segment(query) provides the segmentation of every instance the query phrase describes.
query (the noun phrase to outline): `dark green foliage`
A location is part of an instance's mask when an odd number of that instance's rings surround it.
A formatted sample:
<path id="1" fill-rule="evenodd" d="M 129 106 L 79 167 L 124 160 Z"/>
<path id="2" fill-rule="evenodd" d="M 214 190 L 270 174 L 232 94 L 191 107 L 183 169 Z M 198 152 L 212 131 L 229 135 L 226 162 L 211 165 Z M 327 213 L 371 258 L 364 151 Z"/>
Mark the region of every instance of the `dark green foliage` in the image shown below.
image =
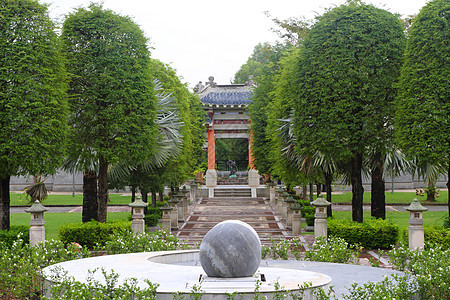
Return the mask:
<path id="1" fill-rule="evenodd" d="M 433 164 L 444 162 L 448 163 L 450 144 L 450 125 L 449 121 L 450 109 L 450 70 L 449 66 L 450 52 L 450 30 L 449 26 L 450 18 L 450 0 L 434 0 L 426 4 L 415 18 L 408 34 L 408 40 L 405 55 L 405 61 L 401 72 L 399 94 L 396 100 L 396 120 L 395 127 L 397 140 L 403 152 L 411 157 L 417 157 L 421 160 Z"/>
<path id="2" fill-rule="evenodd" d="M 425 239 L 425 243 L 429 245 L 437 244 L 442 246 L 443 249 L 450 249 L 450 228 L 448 228 L 437 226 L 426 226 L 424 227 Z"/>
<path id="3" fill-rule="evenodd" d="M 347 243 L 356 245 L 358 244 L 367 249 L 389 249 L 392 245 L 396 245 L 399 235 L 399 226 L 388 221 L 380 219 L 375 219 L 367 220 L 363 223 L 360 223 L 348 220 L 328 220 L 328 235 L 343 238 Z"/>
<path id="4" fill-rule="evenodd" d="M 94 221 L 83 223 L 68 224 L 60 226 L 59 233 L 60 239 L 64 244 L 77 243 L 90 249 L 93 249 L 96 244 L 103 245 L 114 232 L 121 230 L 131 229 L 131 222 L 125 221 L 118 221 L 110 223 L 101 223 Z"/>
<path id="5" fill-rule="evenodd" d="M 363 153 L 367 147 L 376 149 L 383 146 L 386 141 L 384 128 L 391 126 L 392 103 L 395 95 L 394 84 L 397 79 L 402 61 L 405 39 L 402 25 L 396 16 L 389 12 L 357 1 L 352 2 L 333 8 L 318 18 L 317 22 L 311 29 L 298 59 L 296 75 L 299 84 L 290 88 L 295 91 L 294 131 L 297 152 L 301 155 L 311 157 L 318 152 L 327 157 L 332 157 L 337 161 L 351 161 L 351 175 L 353 198 L 353 219 L 362 223 L 362 197 L 363 193 L 361 173 Z"/>
<path id="6" fill-rule="evenodd" d="M 55 26 L 48 16 L 47 7 L 32 0 L 4 0 L 0 6 L 0 150 L 0 229 L 9 229 L 9 176 L 20 175 L 52 174 L 61 163 L 65 152 L 67 108 L 66 90 L 67 86 L 66 74 L 57 36 L 55 32 Z"/>
<path id="7" fill-rule="evenodd" d="M 106 222 L 108 194 L 107 179 L 108 166 L 120 161 L 135 165 L 151 157 L 156 135 L 155 116 L 156 111 L 155 104 L 156 100 L 153 90 L 153 80 L 149 73 L 150 53 L 147 47 L 147 39 L 139 26 L 128 17 L 118 15 L 110 10 L 103 9 L 101 5 L 91 4 L 88 9 L 80 7 L 68 15 L 64 23 L 62 33 L 63 49 L 68 61 L 67 67 L 71 74 L 69 103 L 71 110 L 69 121 L 69 148 L 70 156 L 74 161 L 78 161 L 78 168 L 84 172 L 95 169 L 92 165 L 98 165 L 98 189 L 99 221 Z"/>
<path id="8" fill-rule="evenodd" d="M 315 214 L 315 207 L 309 206 L 303 206 L 303 208 L 301 210 L 302 217 L 305 218 L 306 224 L 309 226 L 314 226 Z M 307 202 L 306 200 L 305 202 Z"/>
<path id="9" fill-rule="evenodd" d="M 444 220 L 444 228 L 450 229 L 450 217 L 446 217 Z"/>
<path id="10" fill-rule="evenodd" d="M 273 92 L 275 88 L 275 77 L 278 73 L 281 67 L 280 62 L 281 58 L 285 56 L 290 46 L 281 44 L 272 45 L 264 44 L 264 60 L 260 59 L 263 63 L 260 70 L 260 74 L 256 79 L 257 86 L 254 91 L 252 102 L 248 105 L 248 109 L 251 115 L 251 128 L 253 135 L 251 148 L 255 166 L 261 174 L 270 174 L 272 165 L 270 157 L 270 144 L 267 129 L 268 122 L 267 111 L 268 104 L 273 100 Z M 259 49 L 257 45 L 255 52 Z"/>
<path id="11" fill-rule="evenodd" d="M 155 226 L 159 223 L 158 222 L 162 217 L 162 212 L 158 207 L 152 208 L 154 207 L 148 207 L 148 210 L 144 217 L 145 225 L 148 226 Z"/>
<path id="12" fill-rule="evenodd" d="M 9 230 L 0 230 L 0 241 L 6 244 L 6 246 L 11 247 L 14 242 L 18 240 L 20 240 L 25 244 L 29 244 L 29 232 L 30 226 L 20 225 L 12 225 Z"/>

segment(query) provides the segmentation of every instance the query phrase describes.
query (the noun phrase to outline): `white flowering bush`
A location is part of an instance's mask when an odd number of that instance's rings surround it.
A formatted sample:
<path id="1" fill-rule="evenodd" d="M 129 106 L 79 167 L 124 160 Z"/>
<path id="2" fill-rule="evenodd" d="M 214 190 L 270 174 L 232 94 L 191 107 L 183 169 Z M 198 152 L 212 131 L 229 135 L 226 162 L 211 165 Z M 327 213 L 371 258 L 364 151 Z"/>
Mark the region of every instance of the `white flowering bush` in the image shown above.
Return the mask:
<path id="1" fill-rule="evenodd" d="M 16 239 L 12 244 L 0 242 L 0 299 L 30 299 L 37 297 L 41 294 L 41 269 L 52 264 L 73 259 L 90 256 L 90 252 L 76 247 L 74 244 L 64 248 L 63 242 L 51 240 L 33 247 L 30 246 L 23 241 L 21 232 Z"/>
<path id="2" fill-rule="evenodd" d="M 51 278 L 52 282 L 59 282 L 52 286 L 50 291 L 52 298 L 43 297 L 40 299 L 65 299 L 70 300 L 75 299 L 79 300 L 104 299 L 112 300 L 133 299 L 156 299 L 156 290 L 159 284 L 154 284 L 147 280 L 144 281 L 148 284 L 148 288 L 141 288 L 137 286 L 138 280 L 135 278 L 126 278 L 123 283 L 118 284 L 119 274 L 113 271 L 107 272 L 104 268 L 100 269 L 88 270 L 88 275 L 86 279 L 86 283 L 77 282 L 73 277 L 68 277 L 65 272 L 55 269 Z M 101 272 L 105 283 L 102 283 L 94 278 L 95 273 L 100 272 Z"/>
<path id="3" fill-rule="evenodd" d="M 388 252 L 390 261 L 394 268 L 412 274 L 417 282 L 419 296 L 423 299 L 450 299 L 450 249 L 445 249 L 440 245 L 427 245 L 426 249 L 422 251 L 411 250 L 405 245 L 401 244 L 399 248 L 395 249 L 395 248 Z"/>
<path id="4" fill-rule="evenodd" d="M 106 242 L 104 246 L 100 245 L 97 245 L 96 250 L 105 250 L 107 254 L 117 254 L 141 252 L 164 251 L 182 249 L 188 248 L 187 246 L 180 243 L 176 237 L 164 231 L 160 231 L 152 233 L 144 233 L 134 236 L 131 230 L 123 230 L 114 232 Z"/>
<path id="5" fill-rule="evenodd" d="M 324 236 L 318 236 L 311 250 L 305 252 L 305 259 L 312 261 L 330 262 L 337 263 L 349 263 L 356 262 L 362 249 L 360 246 L 349 245 L 344 239 L 337 237 L 330 236 L 327 241 Z M 351 250 L 355 248 L 355 251 Z"/>

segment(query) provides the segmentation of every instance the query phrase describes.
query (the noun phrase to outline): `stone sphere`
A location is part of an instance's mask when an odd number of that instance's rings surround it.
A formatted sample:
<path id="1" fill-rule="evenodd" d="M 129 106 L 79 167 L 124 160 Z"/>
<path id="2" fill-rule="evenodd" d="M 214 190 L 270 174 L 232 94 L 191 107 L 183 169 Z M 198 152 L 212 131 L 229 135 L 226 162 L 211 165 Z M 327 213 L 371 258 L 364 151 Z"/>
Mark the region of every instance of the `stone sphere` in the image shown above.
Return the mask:
<path id="1" fill-rule="evenodd" d="M 260 264 L 261 260 L 261 243 L 257 233 L 250 225 L 241 221 L 229 220 L 220 223 L 213 227 L 205 236 L 200 246 L 200 262 L 206 274 L 211 277 L 217 277 L 228 278 L 253 276 Z"/>

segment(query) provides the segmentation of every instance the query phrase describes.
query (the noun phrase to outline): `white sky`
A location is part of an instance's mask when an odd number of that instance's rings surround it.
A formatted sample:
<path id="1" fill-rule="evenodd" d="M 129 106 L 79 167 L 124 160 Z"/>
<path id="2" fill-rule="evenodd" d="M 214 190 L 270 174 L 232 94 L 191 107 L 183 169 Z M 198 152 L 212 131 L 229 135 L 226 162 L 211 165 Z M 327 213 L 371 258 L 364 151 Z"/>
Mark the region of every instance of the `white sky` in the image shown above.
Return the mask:
<path id="1" fill-rule="evenodd" d="M 258 43 L 273 42 L 278 38 L 269 29 L 275 26 L 272 21 L 264 15 L 264 11 L 269 11 L 272 16 L 281 19 L 304 16 L 311 19 L 316 15 L 321 13 L 327 8 L 344 3 L 344 0 L 238 0 L 207 1 L 203 0 L 158 0 L 103 0 L 104 7 L 111 9 L 120 14 L 131 16 L 141 27 L 150 41 L 152 49 L 152 57 L 169 64 L 177 70 L 177 74 L 191 87 L 200 81 L 205 82 L 212 74 L 218 84 L 229 84 L 240 66 L 245 63 Z M 367 0 L 366 2 L 402 15 L 417 14 L 421 8 L 426 4 L 427 0 Z M 92 0 L 41 0 L 46 3 L 50 3 L 50 16 L 56 20 L 60 20 L 75 7 L 87 7 Z"/>

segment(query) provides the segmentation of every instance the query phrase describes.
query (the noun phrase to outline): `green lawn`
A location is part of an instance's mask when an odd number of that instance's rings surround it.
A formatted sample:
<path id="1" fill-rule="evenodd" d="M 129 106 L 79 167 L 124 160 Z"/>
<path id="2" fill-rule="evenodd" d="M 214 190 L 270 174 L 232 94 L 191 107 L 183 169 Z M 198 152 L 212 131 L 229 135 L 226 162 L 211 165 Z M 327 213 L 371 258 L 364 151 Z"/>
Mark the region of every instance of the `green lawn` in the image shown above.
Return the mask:
<path id="1" fill-rule="evenodd" d="M 426 203 L 426 195 L 422 196 L 418 195 L 414 192 L 395 192 L 393 193 L 389 192 L 385 192 L 386 200 L 386 204 L 393 203 L 411 203 L 414 198 L 416 198 L 422 203 Z M 346 192 L 341 194 L 332 194 L 332 203 L 351 203 L 352 193 L 350 192 Z M 436 203 L 447 203 L 448 199 L 448 190 L 439 190 L 440 197 L 436 197 Z M 364 192 L 364 196 L 363 199 L 364 203 L 370 203 L 371 193 L 369 192 Z"/>
<path id="2" fill-rule="evenodd" d="M 82 201 L 83 197 L 82 194 L 77 194 L 73 197 L 71 194 L 65 195 L 54 195 L 50 194 L 42 203 L 44 206 L 47 205 L 82 205 Z M 11 193 L 11 200 L 10 205 L 20 205 L 27 206 L 31 205 L 29 198 L 25 193 Z M 131 195 L 121 196 L 124 194 L 112 193 L 109 194 L 110 200 L 109 205 L 125 204 L 129 204 L 131 201 Z"/>
<path id="3" fill-rule="evenodd" d="M 430 211 L 425 211 L 423 214 L 424 226 L 433 225 L 442 226 L 444 218 L 448 216 L 448 212 L 444 211 L 440 212 Z M 401 227 L 407 227 L 410 214 L 409 212 L 404 212 L 386 211 L 386 219 L 394 223 L 399 225 Z M 333 218 L 338 219 L 347 219 L 352 220 L 352 211 L 333 211 Z M 364 220 L 367 220 L 371 218 L 369 211 L 364 211 L 363 216 Z"/>
<path id="4" fill-rule="evenodd" d="M 81 213 L 45 213 L 44 215 L 46 234 L 46 239 L 59 239 L 58 235 L 59 227 L 64 224 L 77 223 L 81 223 Z M 15 213 L 10 215 L 10 221 L 11 225 L 29 225 L 30 221 L 30 213 Z M 128 212 L 111 212 L 107 214 L 107 218 L 108 222 L 120 219 L 128 220 L 130 213 Z"/>

